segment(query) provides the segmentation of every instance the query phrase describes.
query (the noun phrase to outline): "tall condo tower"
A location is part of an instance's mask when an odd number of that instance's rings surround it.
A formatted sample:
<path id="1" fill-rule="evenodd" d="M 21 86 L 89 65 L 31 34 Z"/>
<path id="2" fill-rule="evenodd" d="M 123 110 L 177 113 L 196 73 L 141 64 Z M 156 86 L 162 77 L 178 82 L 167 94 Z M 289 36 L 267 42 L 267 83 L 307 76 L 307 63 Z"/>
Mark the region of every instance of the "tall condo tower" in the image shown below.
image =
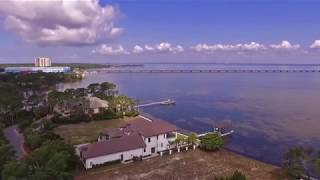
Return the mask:
<path id="1" fill-rule="evenodd" d="M 39 57 L 35 58 L 35 66 L 38 67 L 47 67 L 51 66 L 51 59 L 47 57 Z"/>

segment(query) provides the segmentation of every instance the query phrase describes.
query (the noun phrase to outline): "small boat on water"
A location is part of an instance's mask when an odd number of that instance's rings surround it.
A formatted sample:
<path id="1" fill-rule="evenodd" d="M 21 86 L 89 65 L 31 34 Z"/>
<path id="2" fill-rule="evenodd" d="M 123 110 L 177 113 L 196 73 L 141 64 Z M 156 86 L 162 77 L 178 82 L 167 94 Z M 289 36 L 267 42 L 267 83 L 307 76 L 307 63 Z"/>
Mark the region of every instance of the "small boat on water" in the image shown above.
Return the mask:
<path id="1" fill-rule="evenodd" d="M 176 103 L 174 100 L 169 99 L 160 103 L 162 105 L 172 105 Z"/>
<path id="2" fill-rule="evenodd" d="M 224 124 L 221 124 L 217 125 L 217 126 L 213 128 L 213 132 L 216 133 L 220 134 L 222 137 L 230 135 L 234 133 L 234 130 L 230 129 L 231 128 L 227 126 L 232 126 L 230 125 Z"/>

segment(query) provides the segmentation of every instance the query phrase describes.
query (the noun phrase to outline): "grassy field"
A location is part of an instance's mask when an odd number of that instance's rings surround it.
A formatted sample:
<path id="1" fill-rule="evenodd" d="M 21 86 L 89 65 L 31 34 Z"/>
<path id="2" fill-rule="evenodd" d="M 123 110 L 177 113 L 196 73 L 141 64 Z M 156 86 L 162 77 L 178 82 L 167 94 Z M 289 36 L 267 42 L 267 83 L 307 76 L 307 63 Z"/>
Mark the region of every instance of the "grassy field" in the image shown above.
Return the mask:
<path id="1" fill-rule="evenodd" d="M 99 134 L 103 129 L 111 127 L 117 127 L 125 123 L 131 119 L 129 118 L 125 118 L 127 119 L 118 119 L 110 120 L 98 121 L 94 121 L 86 123 L 75 124 L 63 125 L 58 127 L 53 131 L 58 134 L 68 142 L 69 142 L 74 145 L 89 142 L 96 141 Z"/>
<path id="2" fill-rule="evenodd" d="M 122 164 L 112 165 L 90 170 L 82 174 L 79 175 L 74 179 L 79 180 L 102 180 L 109 179 L 113 180 L 123 179 L 127 180 L 134 179 L 139 179 L 143 180 L 152 179 L 152 180 L 173 179 L 187 180 L 194 179 L 212 180 L 218 177 L 229 175 L 238 170 L 244 173 L 249 180 L 267 180 L 280 179 L 280 168 L 251 159 L 226 150 L 222 150 L 217 152 L 205 152 L 198 149 L 194 151 L 190 150 L 186 152 L 176 153 L 172 155 L 165 155 L 162 157 L 158 157 L 134 163 L 124 165 Z"/>

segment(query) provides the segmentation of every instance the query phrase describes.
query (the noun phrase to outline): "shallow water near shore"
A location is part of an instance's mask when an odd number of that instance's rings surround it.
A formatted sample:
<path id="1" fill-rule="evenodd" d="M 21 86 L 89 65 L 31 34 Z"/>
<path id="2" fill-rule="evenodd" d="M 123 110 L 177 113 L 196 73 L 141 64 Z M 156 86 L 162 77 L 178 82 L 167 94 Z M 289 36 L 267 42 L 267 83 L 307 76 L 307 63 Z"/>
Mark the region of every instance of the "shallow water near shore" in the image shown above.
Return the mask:
<path id="1" fill-rule="evenodd" d="M 231 150 L 269 163 L 280 164 L 284 152 L 290 147 L 300 145 L 320 148 L 320 73 L 117 73 L 112 74 L 102 73 L 89 74 L 82 82 L 63 84 L 60 89 L 84 87 L 91 83 L 108 81 L 117 84 L 120 92 L 137 99 L 142 103 L 153 102 L 170 98 L 176 101 L 176 105 L 164 106 L 152 106 L 143 108 L 144 112 L 175 124 L 181 128 L 200 133 L 211 131 L 213 126 L 221 122 L 231 123 L 235 132 L 227 146 Z"/>

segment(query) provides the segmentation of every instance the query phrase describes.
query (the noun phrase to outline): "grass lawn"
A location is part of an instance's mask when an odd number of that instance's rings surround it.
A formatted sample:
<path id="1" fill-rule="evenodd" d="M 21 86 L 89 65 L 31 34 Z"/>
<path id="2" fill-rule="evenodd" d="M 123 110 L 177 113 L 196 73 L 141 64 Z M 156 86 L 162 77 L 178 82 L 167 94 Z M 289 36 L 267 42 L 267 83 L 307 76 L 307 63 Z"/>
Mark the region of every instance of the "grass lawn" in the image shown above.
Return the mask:
<path id="1" fill-rule="evenodd" d="M 120 164 L 102 167 L 90 170 L 79 175 L 74 179 L 79 180 L 89 180 L 122 179 L 130 180 L 131 179 L 137 179 L 146 180 L 150 179 L 154 180 L 171 179 L 178 179 L 182 180 L 199 179 L 203 180 L 208 179 L 212 180 L 216 177 L 224 176 L 232 174 L 234 171 L 238 170 L 244 173 L 248 179 L 253 180 L 275 180 L 280 179 L 280 168 L 275 166 L 257 161 L 237 154 L 226 150 L 221 150 L 217 152 L 205 152 L 198 149 L 194 151 L 190 150 L 186 152 L 176 153 L 169 155 L 165 155 L 162 157 L 157 157 L 139 162 L 128 164 Z"/>
<path id="2" fill-rule="evenodd" d="M 74 145 L 89 142 L 96 141 L 99 134 L 103 129 L 113 127 L 117 127 L 127 122 L 132 118 L 127 118 L 123 119 L 116 119 L 100 121 L 94 121 L 86 123 L 72 124 L 66 125 L 62 125 L 54 129 L 54 133 L 58 134 L 68 142 L 69 142 Z"/>

